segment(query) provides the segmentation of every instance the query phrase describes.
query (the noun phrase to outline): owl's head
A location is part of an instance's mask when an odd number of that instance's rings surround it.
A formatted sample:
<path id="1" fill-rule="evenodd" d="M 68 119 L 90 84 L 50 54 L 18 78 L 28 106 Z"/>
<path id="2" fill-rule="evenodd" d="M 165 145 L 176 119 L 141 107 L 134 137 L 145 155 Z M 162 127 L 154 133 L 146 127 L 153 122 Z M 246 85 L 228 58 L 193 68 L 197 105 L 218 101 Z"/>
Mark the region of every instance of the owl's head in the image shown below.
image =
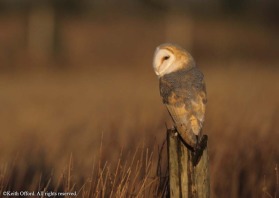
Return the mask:
<path id="1" fill-rule="evenodd" d="M 158 77 L 162 77 L 166 74 L 174 72 L 181 69 L 189 67 L 193 67 L 195 64 L 193 59 L 191 55 L 186 51 L 182 48 L 176 45 L 167 43 L 161 45 L 156 48 L 153 60 L 153 67 L 155 72 Z"/>

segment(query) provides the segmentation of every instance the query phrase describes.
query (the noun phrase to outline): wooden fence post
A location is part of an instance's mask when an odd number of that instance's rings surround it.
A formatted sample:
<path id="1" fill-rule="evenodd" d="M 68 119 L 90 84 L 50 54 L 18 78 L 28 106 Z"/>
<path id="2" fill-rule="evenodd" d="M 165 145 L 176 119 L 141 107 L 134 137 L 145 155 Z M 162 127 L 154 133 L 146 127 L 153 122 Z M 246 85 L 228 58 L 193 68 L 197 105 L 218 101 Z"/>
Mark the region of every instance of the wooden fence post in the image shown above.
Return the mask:
<path id="1" fill-rule="evenodd" d="M 208 163 L 207 140 L 207 136 L 205 136 L 205 149 L 204 149 L 200 159 L 196 165 L 194 165 L 193 158 L 193 154 L 191 150 L 185 145 L 175 129 L 168 129 L 167 132 L 168 161 L 169 165 L 169 193 L 171 198 L 210 198 L 210 191 L 209 170 Z"/>

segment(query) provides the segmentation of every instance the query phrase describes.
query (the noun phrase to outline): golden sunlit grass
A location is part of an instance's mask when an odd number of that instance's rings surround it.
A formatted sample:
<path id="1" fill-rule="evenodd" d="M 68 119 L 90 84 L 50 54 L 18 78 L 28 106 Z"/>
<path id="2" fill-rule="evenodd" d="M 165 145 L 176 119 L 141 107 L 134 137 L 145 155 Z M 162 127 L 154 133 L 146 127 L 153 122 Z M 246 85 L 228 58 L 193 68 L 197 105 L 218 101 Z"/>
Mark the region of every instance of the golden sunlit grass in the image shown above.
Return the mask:
<path id="1" fill-rule="evenodd" d="M 159 148 L 165 137 L 165 122 L 170 125 L 171 123 L 159 96 L 158 89 L 158 81 L 149 68 L 140 70 L 101 70 L 94 72 L 33 74 L 2 76 L 0 81 L 2 109 L 0 114 L 1 130 L 0 151 L 1 155 L 0 174 L 0 191 L 30 190 L 50 192 L 77 192 L 79 197 L 125 197 L 129 196 L 144 197 L 160 196 L 165 193 L 166 162 L 164 156 L 161 162 L 162 169 L 161 178 L 157 175 Z M 208 95 L 208 105 L 204 130 L 209 136 L 210 175 L 211 179 L 211 197 L 274 197 L 278 196 L 278 184 L 275 179 L 275 173 L 272 171 L 279 160 L 278 135 L 279 102 L 278 98 L 279 88 L 277 76 L 278 70 L 273 67 L 268 68 L 257 67 L 256 63 L 242 62 L 231 63 L 225 67 L 225 63 L 199 62 L 207 67 L 200 68 L 204 71 L 206 79 Z M 166 151 L 164 147 L 163 156 Z"/>

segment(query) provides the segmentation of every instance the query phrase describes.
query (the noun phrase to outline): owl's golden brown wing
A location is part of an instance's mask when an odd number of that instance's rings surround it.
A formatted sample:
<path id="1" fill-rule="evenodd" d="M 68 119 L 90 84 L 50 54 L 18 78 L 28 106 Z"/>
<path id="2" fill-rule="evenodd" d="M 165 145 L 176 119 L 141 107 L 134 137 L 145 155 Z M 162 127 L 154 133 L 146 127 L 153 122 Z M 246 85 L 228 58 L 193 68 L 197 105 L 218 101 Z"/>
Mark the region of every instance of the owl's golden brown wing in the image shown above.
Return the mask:
<path id="1" fill-rule="evenodd" d="M 204 81 L 202 73 L 195 67 L 189 70 L 180 70 L 164 76 L 160 79 L 160 91 L 163 101 L 167 108 L 171 116 L 180 135 L 186 143 L 193 147 L 197 144 L 198 138 L 201 134 L 201 130 L 204 119 L 206 102 L 206 90 Z"/>

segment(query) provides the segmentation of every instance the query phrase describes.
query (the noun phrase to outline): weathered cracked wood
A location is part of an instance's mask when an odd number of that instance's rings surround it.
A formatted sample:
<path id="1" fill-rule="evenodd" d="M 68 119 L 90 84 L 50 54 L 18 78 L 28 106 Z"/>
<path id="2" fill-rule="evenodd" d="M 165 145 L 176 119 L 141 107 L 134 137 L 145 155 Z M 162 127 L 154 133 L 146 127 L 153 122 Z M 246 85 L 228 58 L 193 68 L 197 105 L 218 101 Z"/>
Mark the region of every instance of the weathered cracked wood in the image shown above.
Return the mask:
<path id="1" fill-rule="evenodd" d="M 168 152 L 169 174 L 169 193 L 171 198 L 209 198 L 210 194 L 209 168 L 208 165 L 208 157 L 207 146 L 206 146 L 198 163 L 194 167 L 193 158 L 193 153 L 190 148 L 185 145 L 182 141 L 175 129 L 168 129 L 167 132 Z"/>

